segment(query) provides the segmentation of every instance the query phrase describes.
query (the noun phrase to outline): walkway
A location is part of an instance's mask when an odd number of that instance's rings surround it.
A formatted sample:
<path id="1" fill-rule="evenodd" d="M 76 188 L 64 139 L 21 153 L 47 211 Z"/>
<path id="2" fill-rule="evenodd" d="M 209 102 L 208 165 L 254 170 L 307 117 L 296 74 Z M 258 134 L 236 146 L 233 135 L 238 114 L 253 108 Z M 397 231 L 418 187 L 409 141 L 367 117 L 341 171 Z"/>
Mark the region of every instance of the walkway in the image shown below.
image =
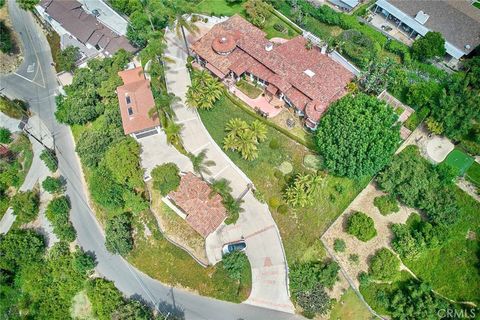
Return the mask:
<path id="1" fill-rule="evenodd" d="M 243 211 L 235 225 L 222 226 L 206 240 L 208 258 L 212 262 L 217 262 L 221 257 L 221 246 L 225 243 L 239 239 L 243 235 L 247 244 L 246 252 L 252 267 L 252 293 L 245 303 L 292 313 L 294 309 L 288 295 L 287 272 L 287 265 L 279 232 L 267 206 L 255 199 L 250 191 L 244 197 Z M 197 154 L 202 150 L 206 150 L 208 159 L 215 161 L 215 165 L 210 168 L 211 174 L 205 177 L 209 179 L 226 179 L 230 181 L 234 197 L 238 197 L 252 181 L 228 158 L 210 136 L 196 111 L 186 107 L 183 101 L 173 107 L 176 114 L 177 123 L 183 124 L 182 138 L 185 148 L 190 152 Z M 185 66 L 187 56 L 183 45 L 183 41 L 177 38 L 174 32 L 167 30 L 166 35 L 167 47 L 166 54 L 173 62 L 167 66 L 166 74 L 168 90 L 184 100 L 190 80 L 188 72 Z"/>

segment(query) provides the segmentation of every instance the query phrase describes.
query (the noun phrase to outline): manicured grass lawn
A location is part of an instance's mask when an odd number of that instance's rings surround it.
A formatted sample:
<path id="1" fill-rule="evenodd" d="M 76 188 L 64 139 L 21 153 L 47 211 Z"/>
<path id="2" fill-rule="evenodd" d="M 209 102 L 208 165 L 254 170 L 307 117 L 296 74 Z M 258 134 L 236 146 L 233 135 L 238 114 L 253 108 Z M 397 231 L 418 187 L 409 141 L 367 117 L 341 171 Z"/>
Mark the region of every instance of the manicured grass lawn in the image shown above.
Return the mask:
<path id="1" fill-rule="evenodd" d="M 473 183 L 478 188 L 480 188 L 480 164 L 476 162 L 473 162 L 473 163 L 470 167 L 466 172 L 466 179 Z"/>
<path id="2" fill-rule="evenodd" d="M 288 39 L 290 39 L 300 34 L 292 28 L 287 24 L 284 22 L 279 18 L 273 14 L 272 14 L 268 20 L 267 20 L 263 29 L 266 33 L 266 37 L 269 39 L 276 37 Z M 286 30 L 285 32 L 281 32 L 275 29 L 273 25 L 278 24 L 283 26 Z"/>
<path id="3" fill-rule="evenodd" d="M 286 213 L 278 213 L 275 207 L 270 206 L 270 210 L 280 230 L 287 257 L 289 263 L 301 260 L 318 260 L 324 258 L 324 251 L 319 241 L 320 237 L 329 226 L 344 210 L 353 199 L 367 184 L 368 178 L 358 181 L 327 175 L 321 187 L 317 189 L 315 204 L 310 207 L 295 209 L 288 207 Z M 259 157 L 253 161 L 243 160 L 238 153 L 230 151 L 225 152 L 239 168 L 247 174 L 268 203 L 273 199 L 282 203 L 282 192 L 286 185 L 288 179 L 295 173 L 309 171 L 302 165 L 304 156 L 311 153 L 308 149 L 292 140 L 273 128 L 268 127 L 267 140 L 259 145 Z M 241 118 L 251 123 L 255 118 L 230 102 L 227 97 L 222 97 L 211 111 L 200 110 L 200 115 L 204 124 L 217 144 L 221 146 L 225 134 L 224 127 L 230 118 Z M 291 162 L 294 172 L 284 177 L 277 168 L 284 161 Z"/>
<path id="4" fill-rule="evenodd" d="M 449 226 L 450 236 L 440 247 L 422 252 L 416 259 L 403 261 L 418 277 L 430 283 L 435 290 L 451 299 L 459 301 L 472 301 L 478 304 L 480 301 L 480 275 L 478 271 L 478 266 L 480 263 L 480 258 L 478 254 L 480 249 L 478 238 L 480 235 L 480 204 L 467 194 L 454 185 L 452 193 L 454 191 L 460 211 L 458 221 L 455 225 Z"/>
<path id="5" fill-rule="evenodd" d="M 453 167 L 457 170 L 459 176 L 463 176 L 464 174 L 472 164 L 475 160 L 473 158 L 462 151 L 458 149 L 454 149 L 449 153 L 444 161 L 446 163 Z"/>
<path id="6" fill-rule="evenodd" d="M 255 86 L 247 81 L 243 79 L 242 79 L 236 83 L 237 87 L 245 94 L 249 97 L 253 99 L 257 98 L 263 91 L 261 88 Z"/>
<path id="7" fill-rule="evenodd" d="M 213 267 L 204 268 L 193 259 L 184 251 L 178 248 L 163 238 L 158 229 L 154 218 L 150 212 L 148 212 L 137 218 L 134 225 L 135 231 L 135 246 L 132 252 L 127 256 L 127 260 L 146 274 L 162 282 L 173 286 L 182 287 L 196 292 L 199 294 L 234 302 L 240 302 L 245 300 L 249 296 L 251 288 L 251 271 L 249 263 L 242 271 L 242 281 L 238 282 L 230 278 L 224 269 L 221 262 Z M 145 231 L 144 222 L 152 233 L 151 237 L 145 237 Z"/>
<path id="8" fill-rule="evenodd" d="M 340 300 L 333 307 L 330 314 L 330 319 L 335 320 L 368 320 L 372 318 L 372 314 L 370 312 L 364 304 L 352 289 L 348 289 L 342 296 Z"/>
<path id="9" fill-rule="evenodd" d="M 208 15 L 217 16 L 231 16 L 235 14 L 241 14 L 242 16 L 246 15 L 241 3 L 236 3 L 230 4 L 223 0 L 203 0 L 195 6 L 194 12 L 196 12 Z"/>

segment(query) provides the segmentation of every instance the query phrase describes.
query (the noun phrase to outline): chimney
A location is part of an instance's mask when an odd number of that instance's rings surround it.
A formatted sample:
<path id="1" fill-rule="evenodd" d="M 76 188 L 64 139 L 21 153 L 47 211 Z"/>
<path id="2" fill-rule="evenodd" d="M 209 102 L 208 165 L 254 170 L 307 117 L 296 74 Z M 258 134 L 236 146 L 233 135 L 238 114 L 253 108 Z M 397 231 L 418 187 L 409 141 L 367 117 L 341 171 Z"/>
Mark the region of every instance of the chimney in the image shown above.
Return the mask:
<path id="1" fill-rule="evenodd" d="M 265 50 L 268 52 L 273 50 L 273 43 L 269 42 L 267 42 L 265 46 Z"/>

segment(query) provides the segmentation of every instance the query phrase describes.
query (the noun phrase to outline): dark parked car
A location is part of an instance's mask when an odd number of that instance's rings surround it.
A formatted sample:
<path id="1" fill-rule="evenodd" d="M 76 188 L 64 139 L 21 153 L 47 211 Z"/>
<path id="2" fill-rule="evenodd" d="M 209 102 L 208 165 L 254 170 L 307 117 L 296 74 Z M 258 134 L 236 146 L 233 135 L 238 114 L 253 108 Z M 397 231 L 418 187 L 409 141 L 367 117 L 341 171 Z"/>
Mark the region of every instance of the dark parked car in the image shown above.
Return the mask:
<path id="1" fill-rule="evenodd" d="M 244 240 L 241 240 L 227 244 L 224 245 L 222 249 L 222 251 L 223 255 L 236 251 L 244 251 L 246 248 L 246 243 Z"/>

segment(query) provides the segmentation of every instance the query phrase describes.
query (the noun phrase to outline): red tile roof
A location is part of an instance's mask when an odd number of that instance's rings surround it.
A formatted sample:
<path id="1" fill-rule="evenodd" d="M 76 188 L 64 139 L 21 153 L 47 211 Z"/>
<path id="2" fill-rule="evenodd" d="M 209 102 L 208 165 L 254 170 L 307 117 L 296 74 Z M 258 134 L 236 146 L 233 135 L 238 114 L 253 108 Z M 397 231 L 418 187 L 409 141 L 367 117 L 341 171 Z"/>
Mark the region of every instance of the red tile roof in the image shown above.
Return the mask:
<path id="1" fill-rule="evenodd" d="M 156 105 L 155 104 L 150 85 L 150 81 L 145 79 L 142 67 L 137 67 L 137 68 L 121 71 L 117 74 L 122 78 L 124 85 L 117 87 L 117 92 L 122 120 L 123 127 L 125 134 L 130 134 L 159 126 L 159 118 L 151 119 L 148 115 L 149 110 Z M 127 96 L 129 100 L 129 104 L 127 101 Z"/>
<path id="2" fill-rule="evenodd" d="M 332 102 L 346 94 L 346 85 L 353 79 L 354 75 L 341 65 L 324 54 L 316 47 L 306 49 L 307 40 L 300 36 L 280 44 L 275 44 L 271 50 L 266 50 L 267 45 L 272 45 L 265 37 L 265 33 L 248 22 L 238 15 L 234 15 L 226 21 L 216 25 L 206 34 L 192 45 L 192 50 L 209 63 L 221 71 L 225 75 L 232 71 L 238 76 L 247 71 L 264 80 L 274 85 L 289 98 L 296 107 L 303 111 L 309 101 L 315 101 L 315 105 L 322 105 L 327 106 Z M 229 44 L 235 43 L 236 47 L 230 54 L 219 54 L 213 50 L 212 46 L 218 38 L 223 36 L 229 39 Z M 318 121 L 325 108 L 311 110 L 308 116 L 313 117 L 313 121 Z"/>
<path id="3" fill-rule="evenodd" d="M 180 184 L 177 190 L 170 193 L 169 196 L 174 202 L 179 207 L 187 214 L 186 221 L 190 226 L 205 238 L 211 233 L 217 229 L 222 222 L 226 219 L 227 215 L 226 210 L 222 203 L 222 197 L 217 194 L 211 196 L 212 190 L 206 182 L 189 172 L 181 178 Z"/>

